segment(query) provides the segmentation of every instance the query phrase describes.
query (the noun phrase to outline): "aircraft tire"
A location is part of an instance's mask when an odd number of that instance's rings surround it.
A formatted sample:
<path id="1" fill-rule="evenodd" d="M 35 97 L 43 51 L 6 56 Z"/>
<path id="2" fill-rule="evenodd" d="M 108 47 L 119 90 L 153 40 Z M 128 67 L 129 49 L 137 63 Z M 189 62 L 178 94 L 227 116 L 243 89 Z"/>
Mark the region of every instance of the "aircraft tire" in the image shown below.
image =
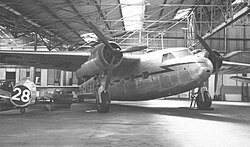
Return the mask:
<path id="1" fill-rule="evenodd" d="M 200 94 L 198 95 L 197 102 L 198 109 L 203 110 L 209 110 L 212 104 L 212 100 L 210 95 L 208 91 L 204 91 L 203 94 L 204 99 L 202 99 Z"/>
<path id="2" fill-rule="evenodd" d="M 103 91 L 99 94 L 98 95 L 96 99 L 97 111 L 97 112 L 101 113 L 105 113 L 109 112 L 110 105 L 111 101 L 111 99 L 108 92 L 105 92 Z M 100 100 L 101 98 L 101 102 Z"/>
<path id="3" fill-rule="evenodd" d="M 25 108 L 20 108 L 20 113 L 23 113 L 21 114 L 25 113 L 26 109 L 25 111 Z"/>

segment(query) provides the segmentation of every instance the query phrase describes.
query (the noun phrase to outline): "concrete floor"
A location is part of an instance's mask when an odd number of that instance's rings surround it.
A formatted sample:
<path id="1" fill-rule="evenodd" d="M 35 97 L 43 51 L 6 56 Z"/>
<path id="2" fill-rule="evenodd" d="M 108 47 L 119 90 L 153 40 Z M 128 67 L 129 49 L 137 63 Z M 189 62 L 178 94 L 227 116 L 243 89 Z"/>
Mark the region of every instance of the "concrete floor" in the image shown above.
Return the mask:
<path id="1" fill-rule="evenodd" d="M 94 108 L 94 105 L 89 103 L 73 104 L 70 110 L 65 109 L 51 112 L 45 111 L 38 109 L 30 109 L 26 114 L 20 114 L 18 109 L 4 112 L 0 112 L 0 146 L 88 146 L 92 147 L 101 146 L 107 147 L 112 146 L 116 147 L 120 146 L 141 147 L 150 146 L 154 147 L 161 146 L 192 147 L 230 147 L 250 147 L 250 103 L 232 102 L 214 102 L 213 107 L 216 109 L 212 111 L 190 110 L 183 107 L 189 107 L 189 101 L 183 100 L 151 100 L 153 101 L 135 102 L 114 102 L 111 107 L 111 112 L 106 114 L 100 114 L 93 111 L 85 111 Z"/>

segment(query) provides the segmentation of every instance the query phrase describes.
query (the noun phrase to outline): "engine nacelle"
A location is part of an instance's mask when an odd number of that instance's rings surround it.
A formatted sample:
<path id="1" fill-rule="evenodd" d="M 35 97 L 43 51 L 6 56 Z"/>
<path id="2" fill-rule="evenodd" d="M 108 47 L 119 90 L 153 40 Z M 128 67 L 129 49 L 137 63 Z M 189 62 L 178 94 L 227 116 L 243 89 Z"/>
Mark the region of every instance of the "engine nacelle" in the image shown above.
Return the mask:
<path id="1" fill-rule="evenodd" d="M 22 108 L 35 103 L 36 95 L 36 86 L 32 81 L 27 78 L 24 78 L 15 85 L 12 92 L 11 91 L 11 95 L 10 102 L 16 107 L 20 107 Z"/>
<path id="2" fill-rule="evenodd" d="M 108 67 L 111 62 L 113 57 L 115 57 L 114 62 L 114 67 L 116 67 L 121 63 L 123 56 L 124 55 L 120 52 L 121 48 L 115 43 L 110 43 L 113 48 L 113 49 L 108 48 L 108 47 L 103 44 L 98 45 L 96 48 L 91 51 L 91 55 L 88 60 L 88 61 L 81 65 L 81 68 L 76 71 L 76 75 L 78 79 L 79 80 L 83 78 L 89 78 L 92 76 L 104 71 L 108 69 Z"/>

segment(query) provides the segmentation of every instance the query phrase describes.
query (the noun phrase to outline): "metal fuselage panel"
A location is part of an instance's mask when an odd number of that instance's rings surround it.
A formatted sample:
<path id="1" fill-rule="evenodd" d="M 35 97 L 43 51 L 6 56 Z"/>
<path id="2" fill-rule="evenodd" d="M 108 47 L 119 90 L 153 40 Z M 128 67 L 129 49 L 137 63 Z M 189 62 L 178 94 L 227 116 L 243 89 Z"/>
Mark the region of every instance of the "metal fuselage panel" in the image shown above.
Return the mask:
<path id="1" fill-rule="evenodd" d="M 164 61 L 162 59 L 163 54 L 165 54 L 171 51 L 167 50 L 162 50 L 142 55 L 141 60 L 133 65 L 131 64 L 126 67 L 117 67 L 114 71 L 112 80 L 108 90 L 111 96 L 111 100 L 131 101 L 144 100 L 155 99 L 161 97 L 175 95 L 192 89 L 198 86 L 206 80 L 212 73 L 212 63 L 206 58 L 193 55 L 185 56 Z M 89 81 L 87 85 L 92 85 Z M 92 81 L 91 83 L 95 83 L 93 79 Z M 87 88 L 90 90 L 95 88 Z M 104 81 L 105 77 L 101 80 Z"/>

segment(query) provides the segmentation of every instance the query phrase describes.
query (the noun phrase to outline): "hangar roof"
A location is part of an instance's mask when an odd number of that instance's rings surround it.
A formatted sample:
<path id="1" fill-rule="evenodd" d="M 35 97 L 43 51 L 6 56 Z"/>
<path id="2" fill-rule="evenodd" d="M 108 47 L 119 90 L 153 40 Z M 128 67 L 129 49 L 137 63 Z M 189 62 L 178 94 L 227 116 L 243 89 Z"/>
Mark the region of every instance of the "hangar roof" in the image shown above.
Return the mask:
<path id="1" fill-rule="evenodd" d="M 225 0 L 217 2 L 212 2 L 212 0 L 143 0 L 142 2 L 131 4 L 118 0 L 43 0 L 0 0 L 0 19 L 1 17 L 0 25 L 8 29 L 14 37 L 25 36 L 34 36 L 34 32 L 38 33 L 41 40 L 48 46 L 53 47 L 60 46 L 66 48 L 76 48 L 83 45 L 88 45 L 88 42 L 81 35 L 92 32 L 88 26 L 88 21 L 90 21 L 96 25 L 110 40 L 119 41 L 114 39 L 117 37 L 121 37 L 125 38 L 137 31 L 144 31 L 156 34 L 171 27 L 180 20 L 173 20 L 177 12 L 182 9 L 193 8 L 196 6 L 223 5 Z M 141 23 L 141 28 L 132 32 L 127 30 L 125 24 L 125 15 L 122 8 L 130 6 L 139 6 L 143 7 L 140 20 L 129 20 L 130 22 Z"/>

